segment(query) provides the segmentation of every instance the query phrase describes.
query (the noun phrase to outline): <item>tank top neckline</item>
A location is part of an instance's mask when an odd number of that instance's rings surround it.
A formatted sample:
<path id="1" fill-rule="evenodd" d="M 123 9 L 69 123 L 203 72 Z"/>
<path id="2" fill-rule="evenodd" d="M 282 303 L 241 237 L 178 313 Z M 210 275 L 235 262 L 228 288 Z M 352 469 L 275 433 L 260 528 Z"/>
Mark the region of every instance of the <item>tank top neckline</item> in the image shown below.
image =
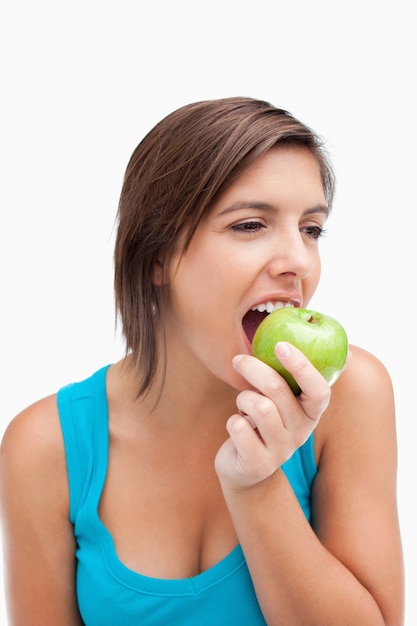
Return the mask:
<path id="1" fill-rule="evenodd" d="M 100 428 L 95 429 L 95 449 L 97 466 L 93 478 L 92 491 L 91 495 L 94 502 L 94 514 L 88 516 L 87 523 L 91 524 L 91 529 L 99 540 L 102 554 L 110 574 L 128 586 L 133 586 L 148 593 L 163 592 L 168 595 L 193 595 L 220 582 L 246 564 L 241 546 L 237 544 L 230 553 L 211 567 L 192 577 L 168 579 L 147 576 L 130 568 L 122 562 L 117 553 L 115 543 L 111 534 L 100 518 L 99 513 L 99 504 L 104 487 L 108 468 L 109 438 L 108 408 L 106 388 L 106 377 L 110 364 L 93 374 L 95 419 L 101 421 Z"/>

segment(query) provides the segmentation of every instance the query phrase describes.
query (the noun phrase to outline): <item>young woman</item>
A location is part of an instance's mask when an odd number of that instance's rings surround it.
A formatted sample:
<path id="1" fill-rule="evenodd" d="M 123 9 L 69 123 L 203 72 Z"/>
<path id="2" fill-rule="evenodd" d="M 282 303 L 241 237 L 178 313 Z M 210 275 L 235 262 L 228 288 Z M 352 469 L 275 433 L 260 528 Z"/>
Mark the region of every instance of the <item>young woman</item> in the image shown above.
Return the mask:
<path id="1" fill-rule="evenodd" d="M 247 98 L 229 98 L 186 105 L 162 120 L 138 145 L 128 165 L 120 200 L 115 257 L 115 294 L 127 346 L 125 359 L 32 405 L 13 420 L 4 435 L 1 452 L 2 511 L 10 626 L 239 625 L 400 626 L 403 621 L 403 569 L 396 500 L 396 438 L 392 384 L 385 368 L 374 356 L 352 345 L 350 362 L 332 389 L 302 353 L 287 343 L 276 344 L 277 355 L 303 390 L 296 397 L 279 374 L 251 355 L 251 338 L 264 308 L 307 307 L 320 278 L 319 241 L 333 200 L 333 174 L 318 136 L 288 113 L 267 103 Z"/>

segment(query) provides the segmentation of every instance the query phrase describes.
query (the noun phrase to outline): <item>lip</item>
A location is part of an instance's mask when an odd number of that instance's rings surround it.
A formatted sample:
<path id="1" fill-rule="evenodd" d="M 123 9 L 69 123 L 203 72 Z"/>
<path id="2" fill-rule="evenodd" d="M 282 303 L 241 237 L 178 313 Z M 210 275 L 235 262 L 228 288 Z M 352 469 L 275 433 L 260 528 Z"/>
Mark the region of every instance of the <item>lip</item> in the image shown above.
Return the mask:
<path id="1" fill-rule="evenodd" d="M 243 316 L 241 322 L 245 343 L 250 354 L 251 352 L 251 340 L 257 326 L 268 314 L 267 312 L 263 313 L 253 311 L 256 307 L 269 301 L 273 303 L 279 302 L 288 303 L 297 308 L 302 307 L 302 296 L 297 292 L 281 292 L 279 293 L 271 293 L 263 296 L 255 301 L 247 310 Z M 246 319 L 246 323 L 244 323 L 245 317 Z"/>
<path id="2" fill-rule="evenodd" d="M 250 310 L 260 305 L 269 301 L 274 302 L 287 302 L 291 303 L 294 307 L 299 308 L 302 306 L 302 296 L 297 292 L 293 292 L 291 293 L 276 293 L 263 296 L 254 302 L 248 309 L 245 314 Z"/>

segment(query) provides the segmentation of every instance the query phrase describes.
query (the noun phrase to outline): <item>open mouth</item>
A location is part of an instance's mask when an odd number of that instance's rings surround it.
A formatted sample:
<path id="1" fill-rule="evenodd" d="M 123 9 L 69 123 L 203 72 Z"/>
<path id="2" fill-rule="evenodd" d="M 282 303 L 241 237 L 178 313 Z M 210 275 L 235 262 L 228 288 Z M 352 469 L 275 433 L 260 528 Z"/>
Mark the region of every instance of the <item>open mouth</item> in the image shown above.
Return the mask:
<path id="1" fill-rule="evenodd" d="M 243 328 L 248 339 L 251 345 L 255 333 L 259 325 L 264 318 L 272 312 L 280 308 L 297 306 L 293 303 L 288 301 L 275 301 L 277 302 L 268 301 L 260 304 L 248 311 L 243 318 L 242 323 Z"/>

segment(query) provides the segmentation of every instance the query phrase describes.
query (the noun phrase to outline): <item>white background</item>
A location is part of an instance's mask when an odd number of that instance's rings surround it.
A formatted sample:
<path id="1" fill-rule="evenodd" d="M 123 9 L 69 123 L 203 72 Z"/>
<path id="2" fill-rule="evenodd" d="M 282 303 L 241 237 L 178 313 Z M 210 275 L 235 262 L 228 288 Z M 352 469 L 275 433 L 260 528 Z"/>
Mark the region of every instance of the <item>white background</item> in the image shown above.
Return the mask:
<path id="1" fill-rule="evenodd" d="M 323 279 L 312 305 L 338 318 L 346 327 L 351 341 L 375 353 L 390 370 L 396 392 L 399 454 L 399 503 L 407 579 L 407 626 L 417 625 L 417 570 L 415 493 L 416 455 L 414 443 L 416 326 L 415 311 L 416 238 L 415 233 L 416 199 L 416 22 L 412 0 L 366 0 L 224 1 L 81 1 L 11 0 L 2 2 L 0 18 L 1 97 L 0 346 L 0 434 L 17 411 L 66 383 L 81 378 L 122 355 L 123 347 L 114 327 L 112 283 L 113 226 L 124 169 L 136 144 L 160 118 L 189 101 L 236 95 L 259 97 L 286 108 L 325 138 L 336 169 L 339 187 L 327 238 L 322 243 Z M 2 608 L 0 623 L 6 623 Z"/>

